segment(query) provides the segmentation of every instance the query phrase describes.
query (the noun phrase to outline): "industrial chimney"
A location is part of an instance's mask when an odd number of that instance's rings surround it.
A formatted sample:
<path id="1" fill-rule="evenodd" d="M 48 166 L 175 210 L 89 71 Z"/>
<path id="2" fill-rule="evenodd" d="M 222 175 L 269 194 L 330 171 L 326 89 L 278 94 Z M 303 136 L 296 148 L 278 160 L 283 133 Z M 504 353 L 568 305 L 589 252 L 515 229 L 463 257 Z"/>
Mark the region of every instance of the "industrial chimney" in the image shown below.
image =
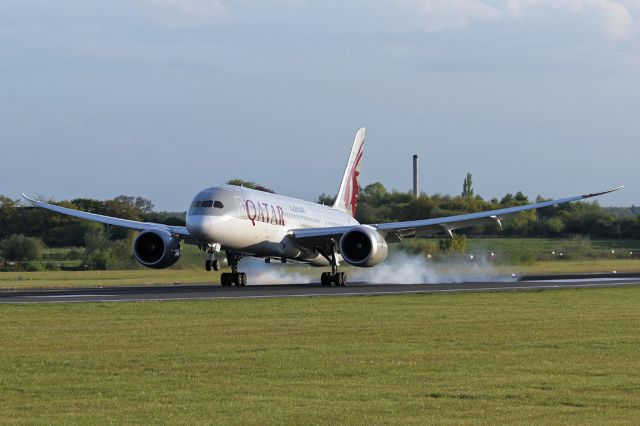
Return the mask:
<path id="1" fill-rule="evenodd" d="M 414 197 L 418 197 L 419 193 L 418 172 L 418 155 L 413 155 L 413 193 Z"/>

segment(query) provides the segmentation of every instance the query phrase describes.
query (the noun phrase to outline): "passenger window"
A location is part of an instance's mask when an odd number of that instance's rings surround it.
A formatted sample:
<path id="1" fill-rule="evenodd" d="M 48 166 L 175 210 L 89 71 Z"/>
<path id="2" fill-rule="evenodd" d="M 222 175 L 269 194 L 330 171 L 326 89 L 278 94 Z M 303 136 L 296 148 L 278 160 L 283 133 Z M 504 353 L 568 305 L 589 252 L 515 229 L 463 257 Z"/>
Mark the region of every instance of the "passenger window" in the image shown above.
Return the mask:
<path id="1" fill-rule="evenodd" d="M 224 208 L 224 206 L 222 202 L 216 200 L 213 204 L 213 207 L 218 208 Z"/>
<path id="2" fill-rule="evenodd" d="M 212 207 L 213 203 L 213 201 L 211 200 L 207 200 L 202 202 L 201 207 Z"/>

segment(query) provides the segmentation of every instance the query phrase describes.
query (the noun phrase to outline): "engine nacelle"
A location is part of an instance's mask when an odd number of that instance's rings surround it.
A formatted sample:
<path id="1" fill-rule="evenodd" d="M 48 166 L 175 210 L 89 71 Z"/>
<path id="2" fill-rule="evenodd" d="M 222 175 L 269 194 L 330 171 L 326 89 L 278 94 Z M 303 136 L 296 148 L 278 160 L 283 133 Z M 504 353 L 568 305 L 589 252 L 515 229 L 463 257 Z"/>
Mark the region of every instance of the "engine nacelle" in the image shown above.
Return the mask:
<path id="1" fill-rule="evenodd" d="M 146 230 L 139 234 L 134 243 L 134 255 L 137 261 L 148 268 L 161 269 L 166 268 L 174 264 L 179 260 L 181 252 L 180 247 L 179 240 L 171 235 L 171 233 L 162 229 L 154 229 L 152 230 Z"/>
<path id="2" fill-rule="evenodd" d="M 386 258 L 388 251 L 388 246 L 383 236 L 374 229 L 368 226 L 360 226 L 342 235 L 339 245 L 341 255 L 346 262 L 352 265 L 360 267 L 372 267 L 382 262 Z"/>

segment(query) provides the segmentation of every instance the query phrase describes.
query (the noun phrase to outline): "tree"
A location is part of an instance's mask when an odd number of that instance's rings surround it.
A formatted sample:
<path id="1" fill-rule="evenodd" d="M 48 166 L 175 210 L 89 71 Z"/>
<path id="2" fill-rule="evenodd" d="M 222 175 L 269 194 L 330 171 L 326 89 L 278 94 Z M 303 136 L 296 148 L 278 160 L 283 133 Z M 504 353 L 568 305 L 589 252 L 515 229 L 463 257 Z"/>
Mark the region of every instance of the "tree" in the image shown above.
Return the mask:
<path id="1" fill-rule="evenodd" d="M 12 229 L 15 233 L 15 228 L 14 226 L 17 220 L 18 215 L 16 202 L 9 198 L 4 196 L 0 196 L 0 239 L 8 236 L 12 233 Z"/>
<path id="2" fill-rule="evenodd" d="M 324 193 L 323 193 L 318 197 L 317 202 L 319 204 L 330 206 L 334 204 L 336 196 L 331 196 Z"/>
<path id="3" fill-rule="evenodd" d="M 379 205 L 385 203 L 387 198 L 387 191 L 384 185 L 380 182 L 376 182 L 366 186 L 360 193 L 361 197 L 366 197 L 367 200 L 375 205 Z"/>
<path id="4" fill-rule="evenodd" d="M 434 207 L 434 202 L 430 197 L 423 195 L 419 195 L 418 197 L 410 201 L 399 213 L 400 215 L 398 219 L 401 220 L 417 220 L 430 218 Z"/>
<path id="5" fill-rule="evenodd" d="M 549 235 L 553 236 L 557 236 L 561 235 L 565 228 L 565 226 L 561 219 L 557 217 L 551 217 L 546 223 L 546 227 L 549 234 Z"/>
<path id="6" fill-rule="evenodd" d="M 467 173 L 463 183 L 463 188 L 462 195 L 465 199 L 469 199 L 473 197 L 474 195 L 472 176 L 470 173 Z"/>
<path id="7" fill-rule="evenodd" d="M 256 183 L 252 181 L 247 181 L 240 179 L 235 178 L 237 179 L 232 179 L 226 182 L 230 185 L 240 186 L 264 192 L 272 193 L 276 192 L 272 190 L 271 189 Z"/>
<path id="8" fill-rule="evenodd" d="M 132 268 L 136 266 L 132 256 L 132 250 L 133 240 L 128 240 L 112 241 L 107 233 L 102 229 L 94 229 L 87 233 L 85 245 L 85 255 L 83 259 L 83 264 L 93 270 L 119 269 Z"/>
<path id="9" fill-rule="evenodd" d="M 40 239 L 29 237 L 22 235 L 13 235 L 0 243 L 0 247 L 5 259 L 13 261 L 20 261 L 33 260 L 39 258 L 42 252 L 44 245 Z"/>

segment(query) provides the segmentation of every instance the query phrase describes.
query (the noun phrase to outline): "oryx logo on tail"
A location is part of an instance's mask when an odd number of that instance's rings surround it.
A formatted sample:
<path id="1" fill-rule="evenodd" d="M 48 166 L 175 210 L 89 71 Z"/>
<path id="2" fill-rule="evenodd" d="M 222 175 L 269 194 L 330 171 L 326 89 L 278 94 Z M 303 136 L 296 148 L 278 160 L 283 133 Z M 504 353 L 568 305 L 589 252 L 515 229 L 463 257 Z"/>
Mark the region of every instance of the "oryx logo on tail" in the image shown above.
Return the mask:
<path id="1" fill-rule="evenodd" d="M 365 136 L 365 128 L 361 128 L 357 132 L 345 171 L 343 176 L 338 194 L 333 207 L 351 215 L 354 218 L 356 214 L 357 198 L 359 187 L 358 183 L 360 164 L 362 159 Z"/>

